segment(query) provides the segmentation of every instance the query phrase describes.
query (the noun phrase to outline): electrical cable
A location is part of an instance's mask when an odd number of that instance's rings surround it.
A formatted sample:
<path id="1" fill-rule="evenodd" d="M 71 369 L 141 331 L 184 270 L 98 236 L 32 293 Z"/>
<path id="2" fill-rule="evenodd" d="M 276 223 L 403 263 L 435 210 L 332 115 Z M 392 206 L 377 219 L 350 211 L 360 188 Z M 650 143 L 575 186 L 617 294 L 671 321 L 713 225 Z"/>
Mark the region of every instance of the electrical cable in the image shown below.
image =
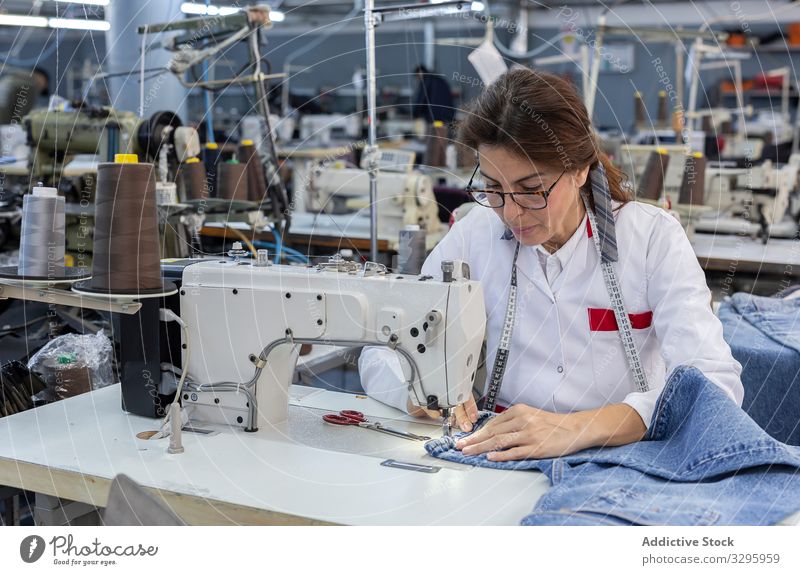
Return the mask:
<path id="1" fill-rule="evenodd" d="M 283 248 L 282 249 L 283 244 L 282 237 L 280 233 L 277 228 L 278 227 L 273 227 L 272 232 L 275 238 L 276 248 L 275 262 L 276 264 L 280 263 L 280 254 Z"/>

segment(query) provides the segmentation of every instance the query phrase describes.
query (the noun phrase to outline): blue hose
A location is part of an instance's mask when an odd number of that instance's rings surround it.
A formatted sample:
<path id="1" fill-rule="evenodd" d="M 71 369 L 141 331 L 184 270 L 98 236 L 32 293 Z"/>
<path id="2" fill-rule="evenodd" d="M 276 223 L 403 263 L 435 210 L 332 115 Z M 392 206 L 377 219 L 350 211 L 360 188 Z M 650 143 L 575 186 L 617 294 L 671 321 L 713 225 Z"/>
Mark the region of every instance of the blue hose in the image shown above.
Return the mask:
<path id="1" fill-rule="evenodd" d="M 276 227 L 274 225 L 272 232 L 275 238 L 275 251 L 276 249 L 275 261 L 274 263 L 278 264 L 280 260 L 280 254 L 282 250 L 282 239 L 281 235 Z"/>

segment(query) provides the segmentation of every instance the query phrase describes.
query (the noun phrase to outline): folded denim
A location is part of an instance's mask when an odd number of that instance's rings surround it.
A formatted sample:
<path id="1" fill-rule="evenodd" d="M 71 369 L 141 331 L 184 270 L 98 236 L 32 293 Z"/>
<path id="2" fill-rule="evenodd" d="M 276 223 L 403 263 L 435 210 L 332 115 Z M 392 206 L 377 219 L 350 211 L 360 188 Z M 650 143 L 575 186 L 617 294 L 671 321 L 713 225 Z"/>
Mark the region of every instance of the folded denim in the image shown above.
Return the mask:
<path id="1" fill-rule="evenodd" d="M 721 305 L 729 305 L 751 324 L 781 345 L 789 347 L 800 353 L 800 298 L 787 300 L 780 298 L 758 296 L 746 293 L 735 293 Z"/>
<path id="2" fill-rule="evenodd" d="M 767 434 L 717 387 L 696 368 L 681 366 L 671 374 L 658 400 L 651 425 L 642 441 L 619 447 L 590 449 L 559 458 L 492 463 L 484 455 L 466 456 L 455 448 L 455 441 L 466 434 L 432 440 L 426 444 L 427 452 L 438 458 L 477 466 L 513 470 L 540 470 L 549 477 L 552 487 L 536 504 L 532 513 L 521 520 L 523 525 L 630 525 L 760 525 L 775 524 L 800 509 L 800 449 L 780 443 Z M 475 431 L 486 424 L 495 415 L 481 412 Z"/>
<path id="3" fill-rule="evenodd" d="M 792 445 L 800 445 L 800 354 L 797 349 L 800 342 L 800 299 L 788 300 L 760 297 L 738 292 L 723 302 L 717 313 L 722 324 L 724 337 L 731 349 L 733 355 L 742 365 L 741 379 L 745 392 L 742 407 L 766 432 L 779 441 Z"/>

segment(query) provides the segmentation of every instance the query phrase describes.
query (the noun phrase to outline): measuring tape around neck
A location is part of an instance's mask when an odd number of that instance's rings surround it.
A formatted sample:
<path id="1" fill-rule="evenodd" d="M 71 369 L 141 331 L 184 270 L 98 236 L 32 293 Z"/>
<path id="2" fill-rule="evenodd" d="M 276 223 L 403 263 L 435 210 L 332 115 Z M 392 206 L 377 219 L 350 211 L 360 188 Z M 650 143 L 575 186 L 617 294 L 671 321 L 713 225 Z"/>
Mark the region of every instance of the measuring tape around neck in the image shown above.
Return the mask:
<path id="1" fill-rule="evenodd" d="M 516 310 L 517 288 L 517 268 L 516 264 L 521 244 L 517 241 L 513 258 L 508 300 L 506 310 L 504 324 L 497 352 L 491 374 L 488 388 L 483 407 L 483 410 L 494 411 L 507 364 Z"/>
<path id="2" fill-rule="evenodd" d="M 601 257 L 601 267 L 605 284 L 617 322 L 621 341 L 638 392 L 648 391 L 649 386 L 633 336 L 633 329 L 628 316 L 617 277 L 612 262 L 604 262 Z M 516 311 L 517 289 L 517 270 L 516 265 L 521 243 L 517 241 L 513 258 L 510 287 L 503 328 L 482 409 L 492 412 L 495 410 L 497 400 L 507 365 Z M 598 230 L 596 221 L 586 196 L 582 195 L 588 218 L 593 230 Z M 599 234 L 592 235 L 599 257 L 601 253 Z"/>
<path id="3" fill-rule="evenodd" d="M 600 242 L 600 234 L 595 232 L 592 236 L 599 257 L 605 285 L 609 296 L 617 323 L 621 341 L 626 355 L 627 361 L 638 392 L 645 392 L 649 390 L 649 386 L 633 336 L 633 329 L 624 302 L 616 273 L 613 266 L 613 262 L 603 260 Z M 599 230 L 594 213 L 591 209 L 587 195 L 581 194 L 590 224 L 593 230 Z"/>

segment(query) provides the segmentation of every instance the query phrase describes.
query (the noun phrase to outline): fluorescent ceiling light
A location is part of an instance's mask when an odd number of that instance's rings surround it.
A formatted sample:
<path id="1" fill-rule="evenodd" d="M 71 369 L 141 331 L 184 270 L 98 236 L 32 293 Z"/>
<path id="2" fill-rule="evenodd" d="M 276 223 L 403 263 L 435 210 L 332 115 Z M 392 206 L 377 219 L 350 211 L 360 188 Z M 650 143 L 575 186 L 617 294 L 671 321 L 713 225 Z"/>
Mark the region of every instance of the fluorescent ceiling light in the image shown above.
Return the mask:
<path id="1" fill-rule="evenodd" d="M 185 2 L 181 4 L 181 11 L 186 14 L 195 15 L 224 16 L 233 14 L 241 11 L 241 8 L 234 6 L 219 6 L 211 5 L 207 6 L 203 4 L 195 2 Z M 282 11 L 272 10 L 268 13 L 272 22 L 281 22 L 285 19 L 285 15 Z"/>
<path id="2" fill-rule="evenodd" d="M 90 19 L 72 19 L 39 17 L 4 14 L 0 16 L 0 25 L 30 27 L 43 27 L 60 28 L 80 30 L 91 30 L 106 31 L 110 29 L 110 23 L 104 20 Z"/>
<path id="3" fill-rule="evenodd" d="M 87 30 L 106 31 L 110 29 L 110 23 L 103 20 L 79 19 L 50 18 L 48 23 L 51 28 L 60 28 L 80 30 Z"/>
<path id="4" fill-rule="evenodd" d="M 240 8 L 232 6 L 220 7 L 212 5 L 207 6 L 203 4 L 191 2 L 185 2 L 181 4 L 181 11 L 186 14 L 197 15 L 207 15 L 214 16 L 218 15 L 223 16 L 233 14 L 240 11 Z"/>
<path id="5" fill-rule="evenodd" d="M 48 23 L 47 18 L 43 17 L 26 16 L 16 15 L 9 15 L 5 14 L 0 16 L 0 25 L 15 26 L 42 27 L 47 27 Z"/>
<path id="6" fill-rule="evenodd" d="M 206 6 L 201 4 L 191 3 L 186 2 L 181 4 L 181 11 L 186 14 L 199 15 L 206 15 Z"/>
<path id="7" fill-rule="evenodd" d="M 109 6 L 109 0 L 55 0 L 53 1 L 65 3 L 83 4 L 87 5 L 104 6 Z"/>

